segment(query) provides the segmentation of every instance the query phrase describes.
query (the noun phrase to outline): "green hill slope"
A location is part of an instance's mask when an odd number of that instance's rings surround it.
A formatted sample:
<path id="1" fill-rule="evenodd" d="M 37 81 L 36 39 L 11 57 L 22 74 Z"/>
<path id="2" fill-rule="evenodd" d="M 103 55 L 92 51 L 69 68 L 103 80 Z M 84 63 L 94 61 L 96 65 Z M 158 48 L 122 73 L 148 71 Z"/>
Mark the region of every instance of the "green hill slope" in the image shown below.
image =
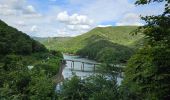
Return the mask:
<path id="1" fill-rule="evenodd" d="M 88 58 L 96 60 L 100 62 L 115 63 L 125 63 L 130 57 L 134 52 L 134 50 L 133 49 L 126 46 L 121 45 L 116 43 L 113 43 L 109 41 L 105 40 L 99 40 L 94 42 L 90 44 L 89 44 L 83 48 L 81 50 L 77 51 L 77 54 L 83 57 L 88 57 Z"/>
<path id="2" fill-rule="evenodd" d="M 55 49 L 59 50 L 63 52 L 69 53 L 78 54 L 81 56 L 86 57 L 100 61 L 104 61 L 111 62 L 111 63 L 116 61 L 120 62 L 124 62 L 132 55 L 134 51 L 131 47 L 135 44 L 140 40 L 142 36 L 141 35 L 137 35 L 133 36 L 129 34 L 138 28 L 136 27 L 138 26 L 117 26 L 115 27 L 99 27 L 95 28 L 88 32 L 84 34 L 71 38 L 67 39 L 63 41 L 57 40 L 58 39 L 46 42 L 48 41 L 43 42 L 46 46 L 52 48 L 50 49 Z M 115 58 L 109 56 L 115 56 L 115 55 L 120 57 Z"/>
<path id="3" fill-rule="evenodd" d="M 43 52 L 48 50 L 45 47 L 45 46 L 34 40 L 27 35 L 16 29 L 7 25 L 7 24 L 0 20 L 0 54 L 4 55 L 9 54 L 20 54 L 25 55 L 37 52 Z"/>
<path id="4" fill-rule="evenodd" d="M 50 49 L 50 50 L 59 50 L 59 51 L 63 51 L 63 48 L 60 47 L 63 47 L 64 45 L 62 44 L 67 41 L 71 39 L 71 37 L 52 37 L 52 38 L 46 38 L 46 39 L 40 41 L 41 43 L 43 43 L 48 49 Z M 39 40 L 38 41 L 39 41 Z"/>
<path id="5" fill-rule="evenodd" d="M 61 65 L 61 59 L 63 59 L 62 55 L 60 52 L 52 51 L 47 50 L 45 46 L 29 37 L 29 36 L 18 30 L 14 28 L 9 26 L 4 22 L 0 20 L 0 99 L 3 100 L 34 100 L 41 99 L 47 100 L 50 98 L 55 98 L 55 88 L 56 84 L 53 82 L 57 82 L 56 77 L 54 79 L 54 75 L 58 72 Z M 43 90 L 49 90 L 47 91 L 41 91 Z"/>
<path id="6" fill-rule="evenodd" d="M 133 31 L 138 27 L 134 26 L 117 26 L 115 27 L 99 27 L 95 28 L 88 32 L 84 34 L 71 38 L 68 39 L 64 41 L 57 40 L 53 40 L 48 43 L 46 42 L 48 41 L 43 42 L 47 47 L 51 47 L 52 49 L 56 49 L 61 51 L 63 52 L 72 53 L 76 53 L 76 52 L 84 47 L 90 43 L 92 43 L 94 41 L 100 40 L 101 38 L 107 40 L 111 42 L 116 43 L 127 46 L 130 46 L 134 44 L 134 42 L 138 41 L 141 37 L 140 35 L 133 36 L 129 34 L 129 33 Z M 60 43 L 59 44 L 59 45 L 56 44 Z M 90 39 L 92 40 L 89 40 Z"/>

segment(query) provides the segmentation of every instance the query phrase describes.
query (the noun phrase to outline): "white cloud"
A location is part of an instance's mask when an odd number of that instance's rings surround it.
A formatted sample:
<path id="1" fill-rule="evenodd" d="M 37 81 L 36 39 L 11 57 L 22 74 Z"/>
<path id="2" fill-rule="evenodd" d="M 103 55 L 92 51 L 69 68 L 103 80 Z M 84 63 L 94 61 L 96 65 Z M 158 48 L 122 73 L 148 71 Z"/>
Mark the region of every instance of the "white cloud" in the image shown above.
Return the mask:
<path id="1" fill-rule="evenodd" d="M 0 3 L 2 5 L 7 5 L 7 7 L 8 9 L 19 10 L 23 9 L 26 4 L 26 0 L 1 0 Z"/>
<path id="2" fill-rule="evenodd" d="M 89 19 L 87 16 L 83 15 L 76 14 L 68 15 L 67 11 L 63 11 L 65 12 L 60 12 L 57 16 L 57 20 L 64 23 L 72 25 L 89 25 L 93 23 L 93 20 Z"/>
<path id="3" fill-rule="evenodd" d="M 89 19 L 88 18 L 87 16 L 83 15 L 74 14 L 70 16 L 69 24 L 76 25 L 80 25 L 78 24 L 84 25 L 88 25 L 92 24 L 93 21 Z"/>
<path id="4" fill-rule="evenodd" d="M 37 32 L 38 30 L 38 29 L 37 25 L 33 25 L 30 30 L 32 32 Z"/>
<path id="5" fill-rule="evenodd" d="M 68 29 L 72 30 L 73 31 L 88 30 L 92 27 L 88 25 L 67 25 Z"/>
<path id="6" fill-rule="evenodd" d="M 28 14 L 35 14 L 36 12 L 35 8 L 31 5 L 28 5 L 23 11 L 23 13 Z"/>
<path id="7" fill-rule="evenodd" d="M 0 9 L 3 9 L 8 8 L 8 5 L 4 4 L 0 4 Z"/>
<path id="8" fill-rule="evenodd" d="M 16 14 L 16 10 L 15 9 L 11 9 L 7 4 L 0 4 L 0 15 L 4 16 L 15 15 Z"/>
<path id="9" fill-rule="evenodd" d="M 135 7 L 134 4 L 127 2 L 130 0 L 70 0 L 65 3 L 65 1 L 64 0 L 64 5 L 57 4 L 57 6 L 54 2 L 58 0 L 47 0 L 47 2 L 38 2 L 38 0 L 0 0 L 0 19 L 4 20 L 6 23 L 30 35 L 45 37 L 50 36 L 48 37 L 55 36 L 74 36 L 88 31 L 96 26 L 102 27 L 106 27 L 114 24 L 115 23 L 120 26 L 121 25 L 141 25 L 141 22 L 138 16 L 140 12 L 140 14 L 144 15 L 157 14 L 161 12 L 162 11 L 158 9 L 163 9 L 163 7 L 159 6 L 158 5 L 155 9 L 155 5 L 150 8 L 147 4 L 147 7 Z M 42 8 L 45 6 L 47 8 Z M 40 6 L 38 5 L 43 4 Z M 107 25 L 104 24 L 109 24 Z"/>
<path id="10" fill-rule="evenodd" d="M 81 9 L 80 12 L 87 15 L 91 18 L 93 18 L 95 23 L 98 24 L 103 23 L 101 22 L 111 21 L 118 20 L 122 14 L 123 14 L 129 11 L 134 8 L 134 5 L 128 2 L 128 0 L 94 0 L 93 2 L 85 5 L 84 8 Z"/>
<path id="11" fill-rule="evenodd" d="M 57 20 L 60 22 L 65 24 L 69 30 L 74 31 L 78 31 L 79 32 L 83 30 L 89 30 L 90 29 L 93 22 L 94 21 L 90 19 L 86 16 L 84 15 L 74 14 L 70 15 L 66 12 L 68 11 L 63 11 L 65 12 L 60 12 L 57 16 Z"/>
<path id="12" fill-rule="evenodd" d="M 57 16 L 57 20 L 59 20 L 61 22 L 69 22 L 69 16 L 67 12 L 65 10 L 64 12 L 60 12 Z"/>
<path id="13" fill-rule="evenodd" d="M 23 21 L 18 21 L 17 20 L 16 25 L 21 26 L 21 27 L 26 26 L 25 22 Z"/>
<path id="14" fill-rule="evenodd" d="M 96 27 L 108 27 L 113 25 L 99 25 Z"/>
<path id="15" fill-rule="evenodd" d="M 17 10 L 9 9 L 0 8 L 0 15 L 5 16 L 16 15 L 17 12 L 15 11 Z"/>
<path id="16" fill-rule="evenodd" d="M 120 19 L 121 20 L 116 23 L 117 26 L 130 25 L 135 25 L 139 26 L 143 25 L 141 22 L 139 15 L 138 15 L 134 13 L 126 13 L 128 14 L 124 14 L 126 15 L 122 17 L 124 18 Z"/>
<path id="17" fill-rule="evenodd" d="M 39 20 L 36 18 L 39 18 L 44 17 L 40 14 L 38 13 L 34 13 L 32 14 L 23 14 L 23 17 L 28 19 L 31 18 L 34 20 L 35 19 Z"/>

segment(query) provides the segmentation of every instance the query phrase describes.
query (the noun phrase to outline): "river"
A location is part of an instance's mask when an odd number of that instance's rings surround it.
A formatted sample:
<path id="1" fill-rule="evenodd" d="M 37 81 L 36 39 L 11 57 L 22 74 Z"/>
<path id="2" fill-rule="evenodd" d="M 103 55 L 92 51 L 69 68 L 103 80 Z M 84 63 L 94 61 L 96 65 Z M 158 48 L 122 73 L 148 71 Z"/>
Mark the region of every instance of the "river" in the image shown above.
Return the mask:
<path id="1" fill-rule="evenodd" d="M 96 61 L 87 59 L 88 58 L 81 58 L 80 56 L 76 56 L 64 54 L 63 53 L 64 59 L 76 60 L 81 61 L 82 62 L 78 62 L 75 62 L 74 65 L 74 70 L 71 69 L 71 62 L 69 61 L 65 62 L 67 63 L 61 67 L 59 72 L 57 76 L 58 76 L 58 80 L 61 80 L 58 82 L 60 82 L 67 78 L 71 78 L 73 75 L 73 73 L 82 78 L 82 79 L 91 75 L 93 75 L 97 73 L 98 72 L 94 72 L 94 65 L 86 64 L 84 66 L 84 71 L 81 71 L 81 64 L 83 63 L 80 63 L 83 62 L 96 63 L 97 63 Z M 119 78 L 117 80 L 119 85 L 120 83 L 121 85 L 121 80 L 123 79 Z"/>
<path id="2" fill-rule="evenodd" d="M 71 70 L 71 63 L 72 62 L 68 61 L 67 60 L 65 68 L 63 69 L 62 74 L 64 78 L 64 79 L 69 78 L 71 78 L 73 76 L 73 72 L 74 73 L 78 76 L 82 78 L 88 77 L 89 76 L 95 74 L 93 70 L 94 70 L 93 67 L 94 69 L 94 65 L 86 64 L 84 66 L 84 71 L 81 71 L 81 64 L 83 63 L 79 62 L 75 62 L 74 65 L 74 70 Z M 64 54 L 64 59 L 76 60 L 84 62 L 94 63 L 98 63 L 95 61 L 84 58 L 78 57 L 80 56 L 73 56 Z"/>
<path id="3" fill-rule="evenodd" d="M 79 62 L 75 62 L 74 65 L 74 70 L 71 69 L 71 62 L 69 61 L 67 61 L 66 64 L 61 67 L 56 79 L 57 80 L 59 81 L 56 83 L 61 83 L 56 86 L 56 90 L 60 90 L 60 86 L 63 80 L 68 78 L 68 79 L 72 77 L 73 75 L 73 73 L 80 77 L 82 78 L 80 79 L 82 79 L 91 75 L 93 75 L 97 73 L 95 72 L 94 71 L 94 65 L 86 64 L 84 66 L 84 71 L 81 71 L 81 64 L 83 63 Z M 80 56 L 76 56 L 63 54 L 64 58 L 65 59 L 76 60 L 84 62 L 94 63 L 98 63 L 96 61 L 87 59 L 88 58 L 81 58 Z M 120 85 L 122 80 L 121 78 L 117 78 L 117 82 L 119 86 Z"/>

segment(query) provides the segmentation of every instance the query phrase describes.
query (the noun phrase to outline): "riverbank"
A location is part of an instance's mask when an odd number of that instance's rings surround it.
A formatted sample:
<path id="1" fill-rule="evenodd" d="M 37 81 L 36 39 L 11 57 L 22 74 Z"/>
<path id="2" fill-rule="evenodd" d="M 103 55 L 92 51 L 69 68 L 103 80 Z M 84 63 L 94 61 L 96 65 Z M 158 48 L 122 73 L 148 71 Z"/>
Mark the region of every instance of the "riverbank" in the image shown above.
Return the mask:
<path id="1" fill-rule="evenodd" d="M 53 82 L 57 84 L 63 81 L 64 81 L 64 77 L 62 73 L 64 69 L 66 66 L 67 65 L 63 64 L 60 66 L 60 68 L 58 72 L 54 77 Z"/>
<path id="2" fill-rule="evenodd" d="M 56 84 L 60 83 L 64 81 L 64 79 L 70 78 L 74 76 L 73 73 L 77 75 L 77 76 L 83 78 L 81 79 L 88 77 L 92 75 L 94 75 L 99 72 L 94 72 L 94 68 L 93 70 L 94 66 L 93 65 L 85 64 L 85 71 L 81 71 L 81 63 L 77 62 L 74 63 L 74 70 L 71 69 L 71 63 L 70 61 L 66 61 L 66 64 L 62 64 L 60 67 L 59 72 L 55 75 L 54 80 L 54 81 Z M 98 63 L 93 60 L 88 59 L 86 58 L 82 58 L 79 56 L 63 54 L 64 59 L 77 60 L 84 62 L 95 63 L 93 62 Z M 119 86 L 121 84 L 122 78 L 119 78 L 118 76 L 117 81 Z"/>

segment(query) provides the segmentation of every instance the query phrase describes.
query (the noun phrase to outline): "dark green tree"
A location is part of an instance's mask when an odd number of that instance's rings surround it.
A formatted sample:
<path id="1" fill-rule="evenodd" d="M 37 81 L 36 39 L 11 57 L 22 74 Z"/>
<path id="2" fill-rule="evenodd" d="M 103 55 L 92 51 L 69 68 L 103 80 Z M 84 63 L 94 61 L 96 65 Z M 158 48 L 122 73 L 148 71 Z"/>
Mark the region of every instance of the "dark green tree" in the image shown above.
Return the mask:
<path id="1" fill-rule="evenodd" d="M 117 88 L 118 88 L 115 80 L 111 80 L 107 79 L 104 75 L 95 75 L 97 76 L 92 76 L 85 79 L 81 79 L 77 76 L 72 77 L 71 80 L 65 80 L 63 85 L 61 93 L 59 98 L 62 100 L 118 100 L 118 93 Z"/>
<path id="2" fill-rule="evenodd" d="M 126 100 L 130 100 L 128 99 L 135 100 L 166 100 L 170 99 L 170 69 L 170 0 L 137 0 L 135 5 L 143 5 L 153 3 L 153 2 L 161 4 L 165 4 L 165 9 L 163 13 L 159 15 L 155 15 L 143 17 L 141 17 L 147 24 L 141 27 L 137 30 L 137 32 L 141 32 L 144 34 L 146 42 L 145 43 L 143 47 L 129 60 L 128 65 L 128 66 L 125 71 L 125 78 L 124 82 L 122 86 L 124 94 L 123 99 Z"/>

